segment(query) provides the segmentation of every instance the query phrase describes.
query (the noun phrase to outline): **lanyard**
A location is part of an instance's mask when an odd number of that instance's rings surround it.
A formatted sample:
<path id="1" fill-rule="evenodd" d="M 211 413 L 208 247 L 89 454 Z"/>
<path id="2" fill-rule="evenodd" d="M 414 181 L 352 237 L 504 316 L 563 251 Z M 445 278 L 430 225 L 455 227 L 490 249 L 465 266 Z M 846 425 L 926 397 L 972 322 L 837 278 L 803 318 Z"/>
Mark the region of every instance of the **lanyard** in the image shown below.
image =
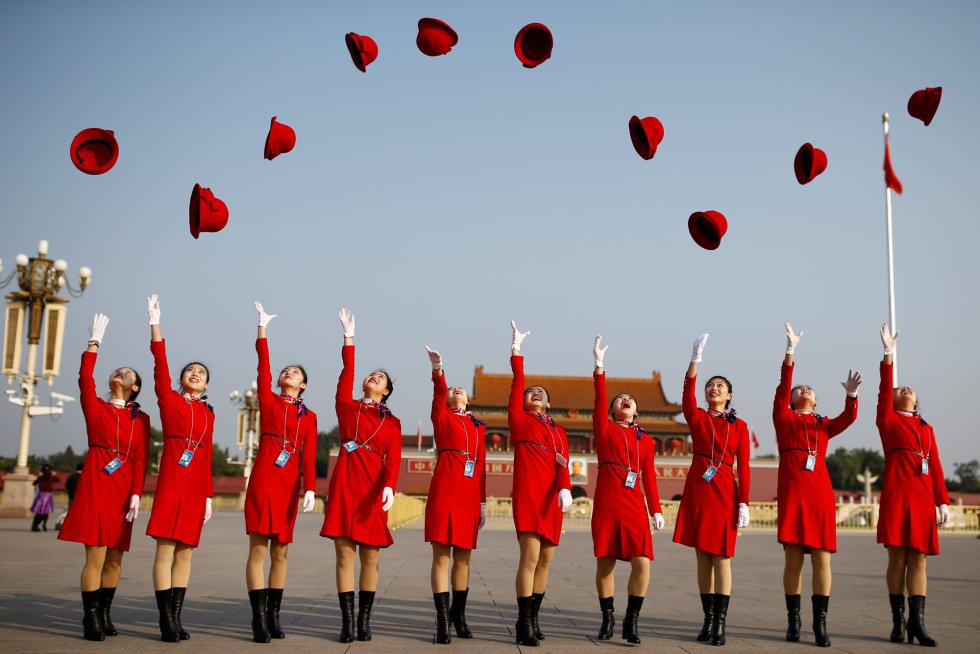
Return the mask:
<path id="1" fill-rule="evenodd" d="M 369 441 L 373 439 L 380 430 L 383 425 L 386 418 L 387 412 L 383 411 L 381 421 L 373 433 L 367 439 L 360 443 L 360 446 L 366 446 Z M 364 403 L 359 401 L 358 413 L 356 418 L 354 431 L 351 440 L 357 443 L 357 439 L 360 413 Z"/>
<path id="2" fill-rule="evenodd" d="M 559 456 L 562 456 L 558 442 L 555 437 L 555 434 L 552 430 L 549 421 L 553 426 L 553 420 L 550 419 L 550 416 L 546 416 L 546 414 L 536 413 L 535 414 L 545 426 L 551 438 L 554 452 Z"/>
<path id="3" fill-rule="evenodd" d="M 921 435 L 917 429 L 913 427 L 909 427 L 915 434 L 918 442 L 919 448 L 918 453 L 921 458 L 928 460 L 931 452 L 932 443 L 929 443 L 929 450 L 924 450 L 922 442 Z M 915 417 L 915 414 L 911 414 L 906 417 Z M 902 413 L 896 410 L 900 415 L 906 415 Z M 899 422 L 904 425 L 904 420 Z"/>
<path id="4" fill-rule="evenodd" d="M 187 450 L 194 454 L 200 446 L 201 441 L 205 435 L 208 427 L 207 420 L 207 414 L 205 414 L 205 423 L 204 428 L 196 441 L 192 440 L 193 433 L 194 417 L 195 412 L 194 403 L 203 404 L 203 400 L 198 400 L 191 397 L 182 396 L 185 401 L 190 405 L 190 425 L 187 438 Z M 195 446 L 191 449 L 192 444 Z"/>
<path id="5" fill-rule="evenodd" d="M 284 417 L 282 431 L 283 451 L 285 451 L 289 454 L 295 453 L 298 448 L 298 443 L 300 427 L 300 421 L 302 417 L 302 413 L 298 413 L 297 418 L 296 430 L 294 436 L 294 440 L 291 444 L 288 440 L 287 425 L 288 414 L 290 406 L 294 406 L 296 405 L 288 402 L 286 402 L 284 398 L 283 401 L 286 405 L 284 412 Z M 292 445 L 293 449 L 289 451 L 288 446 Z"/>
<path id="6" fill-rule="evenodd" d="M 121 449 L 121 443 L 119 434 L 120 426 L 120 422 L 117 409 L 113 408 L 113 412 L 116 422 L 116 448 L 115 452 L 118 454 L 122 454 Z M 127 445 L 127 449 L 124 457 L 126 460 L 130 460 L 129 456 L 136 419 L 131 419 L 131 424 L 129 437 L 129 441 Z"/>
<path id="7" fill-rule="evenodd" d="M 627 470 L 632 472 L 632 459 L 629 447 L 627 434 L 629 430 L 617 422 L 616 424 L 622 432 L 626 452 L 627 464 Z M 639 439 L 637 439 L 638 444 L 637 447 L 637 454 L 636 458 L 637 462 L 637 470 L 639 469 L 640 465 Z"/>
<path id="8" fill-rule="evenodd" d="M 469 435 L 466 423 L 468 416 L 462 413 L 457 413 L 451 409 L 450 410 L 453 414 L 461 419 L 464 435 L 465 448 L 464 452 L 466 461 L 468 462 L 475 459 L 475 452 L 472 456 L 472 460 L 469 445 Z M 474 446 L 476 443 L 474 439 Z"/>
<path id="9" fill-rule="evenodd" d="M 722 450 L 720 454 L 720 458 L 716 460 L 714 457 L 715 445 L 715 432 L 710 413 L 709 414 L 709 426 L 711 430 L 711 461 L 712 463 L 716 462 L 723 463 L 724 456 L 727 452 L 727 446 L 729 439 L 729 433 L 730 423 L 726 420 L 725 442 Z"/>
<path id="10" fill-rule="evenodd" d="M 817 455 L 817 450 L 815 449 L 819 443 L 819 438 L 815 436 L 813 449 L 811 448 L 810 443 L 807 424 L 805 419 L 802 414 L 796 412 L 795 414 L 800 420 L 803 424 L 807 449 L 808 454 L 813 455 Z"/>

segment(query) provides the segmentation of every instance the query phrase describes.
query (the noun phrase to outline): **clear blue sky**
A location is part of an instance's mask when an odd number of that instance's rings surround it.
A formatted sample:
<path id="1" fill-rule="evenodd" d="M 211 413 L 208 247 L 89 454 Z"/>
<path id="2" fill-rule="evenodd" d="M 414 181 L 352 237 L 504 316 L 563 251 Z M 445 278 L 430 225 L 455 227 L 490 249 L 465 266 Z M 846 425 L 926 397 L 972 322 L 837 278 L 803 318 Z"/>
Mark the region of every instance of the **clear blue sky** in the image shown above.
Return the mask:
<path id="1" fill-rule="evenodd" d="M 235 412 L 226 395 L 254 380 L 255 298 L 280 315 L 269 328 L 273 367 L 299 360 L 311 373 L 308 401 L 327 430 L 335 423 L 332 400 L 340 363 L 339 306 L 357 314 L 358 376 L 383 364 L 397 379 L 392 407 L 410 433 L 427 414 L 432 390 L 424 344 L 442 350 L 450 383 L 471 386 L 474 365 L 506 373 L 510 318 L 532 333 L 523 347 L 531 373 L 589 375 L 594 334 L 611 344 L 605 363 L 611 376 L 645 376 L 662 370 L 668 398 L 678 402 L 692 340 L 710 331 L 702 374 L 723 373 L 735 382 L 735 407 L 759 432 L 763 453 L 775 451 L 770 413 L 788 321 L 807 332 L 797 352 L 797 379 L 816 387 L 821 413 L 837 414 L 844 398 L 839 382 L 852 367 L 865 374 L 859 421 L 831 446 L 879 447 L 873 411 L 881 348 L 876 330 L 887 317 L 881 112 L 891 111 L 893 161 L 906 193 L 894 199 L 901 381 L 917 388 L 923 412 L 935 427 L 946 466 L 980 456 L 970 397 L 980 363 L 977 345 L 978 140 L 980 4 L 973 2 L 515 2 L 203 3 L 19 2 L 0 7 L 0 124 L 7 154 L 0 163 L 0 256 L 8 273 L 18 252 L 33 254 L 39 238 L 49 239 L 51 255 L 94 269 L 90 291 L 70 304 L 59 392 L 77 395 L 74 372 L 92 314 L 105 311 L 111 320 L 97 370 L 100 387 L 113 367 L 130 364 L 151 379 L 144 297 L 158 292 L 173 367 L 199 357 L 211 367 L 218 442 L 234 449 Z M 69 163 L 68 143 L 85 126 L 116 130 L 121 152 L 116 168 L 101 177 L 84 176 Z M 187 229 L 187 200 L 194 182 L 210 187 L 231 209 L 227 229 L 193 240 Z M 35 419 L 30 451 L 40 455 L 86 444 L 77 403 L 59 420 Z M 533 71 L 520 67 L 511 47 L 517 30 L 533 20 L 549 24 L 556 38 L 553 58 Z M 427 15 L 454 25 L 461 40 L 449 56 L 428 59 L 415 46 L 416 22 Z M 659 116 L 667 134 L 654 160 L 642 161 L 630 146 L 626 122 L 632 114 Z M 690 212 L 722 210 L 731 226 L 720 250 L 702 251 L 686 233 Z M 795 152 L 806 140 L 828 152 L 828 171 L 807 186 L 798 186 L 791 167 Z M 380 58 L 362 75 L 351 63 L 342 36 L 350 31 L 371 35 L 380 45 Z M 943 103 L 928 129 L 904 108 L 914 89 L 943 85 Z M 296 129 L 297 148 L 269 163 L 261 154 L 272 115 Z M 7 402 L 0 406 L 0 454 L 15 456 L 20 412 Z M 141 399 L 159 423 L 150 385 Z"/>

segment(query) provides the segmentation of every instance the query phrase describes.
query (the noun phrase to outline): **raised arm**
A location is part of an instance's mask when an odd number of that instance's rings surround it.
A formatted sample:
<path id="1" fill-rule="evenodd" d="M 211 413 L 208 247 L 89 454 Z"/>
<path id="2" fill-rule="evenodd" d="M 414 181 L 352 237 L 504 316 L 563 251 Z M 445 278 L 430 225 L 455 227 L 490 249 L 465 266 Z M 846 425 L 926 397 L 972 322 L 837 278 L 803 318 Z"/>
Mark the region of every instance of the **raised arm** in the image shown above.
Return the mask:
<path id="1" fill-rule="evenodd" d="M 509 416 L 514 416 L 519 415 L 523 410 L 523 395 L 525 380 L 524 375 L 523 358 L 520 352 L 520 348 L 523 341 L 530 333 L 530 331 L 522 333 L 518 329 L 514 321 L 511 321 L 512 333 L 511 366 L 513 375 L 510 395 L 508 405 L 508 410 Z"/>
<path id="2" fill-rule="evenodd" d="M 828 436 L 832 438 L 845 430 L 856 420 L 858 407 L 857 395 L 862 379 L 859 371 L 849 371 L 847 380 L 841 382 L 846 392 L 845 405 L 841 414 L 829 421 L 828 428 Z"/>
<path id="3" fill-rule="evenodd" d="M 594 380 L 594 392 L 593 427 L 594 436 L 596 440 L 600 439 L 604 433 L 607 422 L 606 417 L 606 409 L 608 401 L 605 373 L 603 367 L 604 355 L 609 346 L 601 347 L 601 335 L 596 335 L 593 351 L 595 367 L 593 376 Z"/>
<path id="4" fill-rule="evenodd" d="M 425 345 L 432 368 L 433 394 L 430 416 L 434 427 L 446 407 L 446 396 L 448 388 L 443 369 L 443 363 L 442 358 L 439 352 L 430 348 Z"/>
<path id="5" fill-rule="evenodd" d="M 83 414 L 87 416 L 89 412 L 96 404 L 98 395 L 93 375 L 97 357 L 97 352 L 103 338 L 106 327 L 109 321 L 108 317 L 102 314 L 96 314 L 89 329 L 90 336 L 86 350 L 82 354 L 78 381 L 80 392 L 80 400 Z"/>
<path id="6" fill-rule="evenodd" d="M 893 372 L 893 358 L 899 333 L 892 334 L 888 328 L 887 324 L 883 324 L 880 333 L 884 352 L 880 367 L 880 378 L 876 418 L 876 425 L 881 429 L 885 427 L 892 415 L 894 407 L 893 389 L 894 385 Z"/>
<path id="7" fill-rule="evenodd" d="M 344 344 L 342 352 L 343 367 L 338 382 L 335 403 L 338 408 L 352 400 L 354 388 L 354 365 L 355 361 L 354 338 L 355 323 L 353 314 L 345 307 L 339 310 L 339 318 L 344 330 Z"/>
<path id="8" fill-rule="evenodd" d="M 264 310 L 263 305 L 256 301 L 254 306 L 258 314 L 256 349 L 258 355 L 257 378 L 258 394 L 267 396 L 272 394 L 272 379 L 267 337 L 267 326 L 277 314 L 267 314 Z"/>
<path id="9" fill-rule="evenodd" d="M 775 393 L 773 409 L 773 417 L 774 423 L 780 422 L 783 416 L 789 409 L 792 392 L 792 385 L 793 371 L 795 366 L 793 358 L 795 348 L 804 332 L 795 334 L 790 323 L 786 323 L 787 344 L 785 357 L 781 367 L 780 381 Z"/>

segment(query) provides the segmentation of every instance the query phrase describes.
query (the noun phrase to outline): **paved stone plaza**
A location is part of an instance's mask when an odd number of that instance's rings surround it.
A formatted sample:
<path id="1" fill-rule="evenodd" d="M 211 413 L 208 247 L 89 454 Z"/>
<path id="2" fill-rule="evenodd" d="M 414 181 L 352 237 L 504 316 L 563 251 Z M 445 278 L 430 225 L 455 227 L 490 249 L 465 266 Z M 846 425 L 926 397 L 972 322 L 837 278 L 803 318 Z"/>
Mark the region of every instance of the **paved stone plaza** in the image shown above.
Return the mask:
<path id="1" fill-rule="evenodd" d="M 160 642 L 150 574 L 154 542 L 143 535 L 148 517 L 142 513 L 134 533 L 134 547 L 124 561 L 123 578 L 112 610 L 120 636 L 97 644 L 81 639 L 78 580 L 83 561 L 83 546 L 56 540 L 56 532 L 30 533 L 28 520 L 0 520 L 0 563 L 5 574 L 0 589 L 0 652 L 197 651 L 303 652 L 512 651 L 517 649 L 512 634 L 516 613 L 513 582 L 518 546 L 510 529 L 485 530 L 473 559 L 468 620 L 477 638 L 470 641 L 455 639 L 449 647 L 432 645 L 434 614 L 429 583 L 430 551 L 419 523 L 395 531 L 396 544 L 384 552 L 373 627 L 374 641 L 347 645 L 335 642 L 339 629 L 331 541 L 318 537 L 322 515 L 299 515 L 282 615 L 288 638 L 265 646 L 251 642 L 250 611 L 244 584 L 244 564 L 247 548 L 242 513 L 220 512 L 206 526 L 201 547 L 195 554 L 183 621 L 193 639 L 176 645 Z M 669 533 L 656 534 L 652 584 L 641 617 L 641 650 L 681 652 L 792 652 L 813 646 L 808 601 L 804 602 L 804 640 L 797 645 L 784 642 L 785 616 L 781 586 L 782 556 L 772 532 L 748 532 L 740 539 L 733 567 L 735 588 L 729 614 L 728 644 L 724 651 L 693 641 L 701 620 L 693 551 L 671 543 Z M 909 646 L 888 643 L 890 617 L 883 577 L 886 556 L 871 534 L 840 534 L 840 552 L 834 557 L 834 590 L 828 619 L 834 649 L 851 652 L 909 652 Z M 598 619 L 590 532 L 586 529 L 569 529 L 555 560 L 540 619 L 547 638 L 539 648 L 519 648 L 537 652 L 623 651 L 625 640 L 595 641 Z M 930 559 L 927 627 L 946 652 L 980 652 L 980 540 L 971 535 L 943 535 L 943 555 Z M 617 572 L 617 635 L 625 607 L 627 566 L 621 563 Z"/>

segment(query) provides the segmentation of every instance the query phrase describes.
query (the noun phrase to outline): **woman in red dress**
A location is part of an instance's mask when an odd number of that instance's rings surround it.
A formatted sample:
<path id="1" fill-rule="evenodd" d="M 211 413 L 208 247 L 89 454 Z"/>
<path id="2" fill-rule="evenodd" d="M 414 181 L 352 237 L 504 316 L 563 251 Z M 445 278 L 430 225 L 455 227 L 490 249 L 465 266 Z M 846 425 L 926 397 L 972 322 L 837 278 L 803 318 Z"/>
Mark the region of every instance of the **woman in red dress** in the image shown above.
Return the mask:
<path id="1" fill-rule="evenodd" d="M 627 393 L 620 393 L 607 405 L 606 377 L 603 368 L 603 359 L 608 346 L 600 347 L 602 336 L 596 336 L 594 347 L 594 397 L 593 426 L 598 462 L 598 479 L 595 491 L 591 525 L 596 561 L 596 583 L 602 619 L 598 640 L 610 640 L 614 631 L 614 573 L 617 560 L 630 561 L 631 569 L 628 585 L 628 603 L 621 637 L 632 644 L 640 644 L 638 633 L 638 616 L 648 588 L 653 549 L 649 515 L 657 532 L 664 527 L 655 467 L 655 443 L 637 423 L 638 406 L 634 397 Z M 639 487 L 642 481 L 643 493 Z"/>
<path id="2" fill-rule="evenodd" d="M 214 416 L 204 394 L 209 380 L 209 371 L 201 362 L 192 362 L 183 367 L 179 380 L 180 392 L 172 389 L 165 345 L 160 328 L 160 308 L 157 295 L 152 295 L 148 300 L 148 311 L 151 334 L 150 348 L 154 359 L 154 386 L 160 412 L 164 442 L 154 501 L 146 534 L 156 539 L 153 581 L 160 618 L 161 638 L 167 642 L 190 639 L 190 634 L 183 629 L 180 618 L 190 574 L 192 552 L 199 544 L 203 526 L 211 517 L 213 492 L 211 471 Z"/>
<path id="3" fill-rule="evenodd" d="M 844 410 L 838 417 L 830 419 L 815 413 L 816 395 L 808 385 L 792 386 L 794 366 L 793 353 L 803 333 L 795 334 L 790 323 L 786 323 L 787 345 L 779 384 L 775 394 L 773 416 L 779 454 L 777 498 L 778 502 L 778 542 L 784 546 L 785 562 L 783 580 L 788 622 L 786 641 L 796 642 L 800 640 L 802 573 L 805 554 L 810 554 L 812 570 L 812 587 L 813 627 L 816 644 L 823 647 L 831 646 L 826 624 L 831 586 L 831 556 L 836 550 L 836 500 L 825 461 L 829 440 L 849 427 L 857 417 L 857 392 L 862 379 L 859 372 L 849 371 L 848 378 L 841 383 L 846 393 Z"/>
<path id="4" fill-rule="evenodd" d="M 288 544 L 293 541 L 293 532 L 298 510 L 297 498 L 302 484 L 304 489 L 303 512 L 310 512 L 315 506 L 315 465 L 317 433 L 317 417 L 303 404 L 302 395 L 307 385 L 307 375 L 303 366 L 297 364 L 282 368 L 277 383 L 281 394 L 273 393 L 266 327 L 276 315 L 266 314 L 261 304 L 254 302 L 259 315 L 256 349 L 258 355 L 257 382 L 260 424 L 259 448 L 248 481 L 245 503 L 245 525 L 249 540 L 249 554 L 246 565 L 246 580 L 252 611 L 252 626 L 254 642 L 269 643 L 271 638 L 286 638 L 278 620 L 286 577 Z M 270 558 L 270 567 L 267 585 L 262 571 L 268 551 Z"/>
<path id="5" fill-rule="evenodd" d="M 469 564 L 472 550 L 476 549 L 478 532 L 484 526 L 486 512 L 485 423 L 467 410 L 468 396 L 462 387 L 447 388 L 441 355 L 426 346 L 432 367 L 433 397 L 431 414 L 438 457 L 425 509 L 425 541 L 432 543 L 431 583 L 437 616 L 435 643 L 448 645 L 451 641 L 449 625 L 453 625 L 459 638 L 473 638 L 465 619 L 465 608 L 469 587 Z M 449 581 L 451 577 L 452 601 L 450 606 Z"/>
<path id="6" fill-rule="evenodd" d="M 893 360 L 898 333 L 892 335 L 884 324 L 880 332 L 885 354 L 880 366 L 881 375 L 876 420 L 885 455 L 885 465 L 882 482 L 877 540 L 888 549 L 888 564 L 886 578 L 893 619 L 892 642 L 902 642 L 907 632 L 909 644 L 916 638 L 921 645 L 936 646 L 937 642 L 927 633 L 924 622 L 926 587 L 926 556 L 940 554 L 936 515 L 936 506 L 939 510 L 938 526 L 943 526 L 949 522 L 949 498 L 934 432 L 917 411 L 917 397 L 915 391 L 906 386 L 893 388 Z M 908 587 L 909 617 L 907 626 L 904 617 L 904 591 Z"/>
<path id="7" fill-rule="evenodd" d="M 344 332 L 343 367 L 337 386 L 336 406 L 341 444 L 339 455 L 330 479 L 323 526 L 319 534 L 334 540 L 336 556 L 336 581 L 342 617 L 342 627 L 339 642 L 350 643 L 354 638 L 354 579 L 355 557 L 361 559 L 356 636 L 359 641 L 371 640 L 370 618 L 378 581 L 379 551 L 394 543 L 387 525 L 388 511 L 393 503 L 401 456 L 401 425 L 386 404 L 393 390 L 393 383 L 386 370 L 375 370 L 363 380 L 361 399 L 354 399 L 355 319 L 348 309 L 340 309 L 339 316 Z"/>
<path id="8" fill-rule="evenodd" d="M 697 556 L 698 583 L 704 618 L 703 626 L 697 637 L 697 641 L 710 641 L 710 645 L 725 645 L 725 629 L 732 584 L 731 573 L 731 559 L 734 555 L 738 529 L 749 526 L 750 452 L 748 427 L 729 406 L 733 395 L 731 382 L 723 376 L 712 376 L 705 385 L 706 410 L 698 408 L 696 399 L 697 365 L 701 361 L 708 334 L 703 334 L 695 340 L 690 363 L 685 377 L 682 403 L 685 419 L 691 431 L 694 454 L 686 479 L 675 527 L 673 541 L 694 548 Z M 738 480 L 734 477 L 737 465 Z"/>
<path id="9" fill-rule="evenodd" d="M 525 387 L 523 359 L 520 353 L 521 343 L 531 332 L 520 332 L 511 320 L 512 332 L 511 364 L 513 377 L 508 406 L 508 423 L 514 448 L 514 476 L 512 496 L 513 517 L 520 546 L 520 560 L 516 578 L 516 590 L 519 612 L 516 628 L 516 642 L 526 646 L 537 646 L 544 637 L 538 623 L 538 614 L 545 592 L 551 560 L 560 540 L 563 516 L 572 503 L 570 478 L 568 468 L 568 443 L 565 429 L 555 423 L 547 411 L 550 406 L 548 392 L 541 386 Z"/>
<path id="10" fill-rule="evenodd" d="M 88 450 L 85 459 L 86 473 L 80 476 L 75 496 L 58 536 L 62 540 L 85 544 L 85 562 L 81 576 L 81 592 L 83 604 L 83 633 L 86 640 L 100 641 L 118 634 L 110 618 L 110 608 L 120 578 L 122 555 L 130 549 L 133 522 L 137 516 L 147 470 L 150 430 L 149 418 L 135 401 L 142 383 L 137 371 L 127 367 L 115 369 L 109 378 L 110 400 L 99 398 L 93 376 L 97 355 L 109 318 L 97 313 L 91 326 L 88 347 L 82 354 L 79 374 L 80 402 L 86 424 Z"/>

